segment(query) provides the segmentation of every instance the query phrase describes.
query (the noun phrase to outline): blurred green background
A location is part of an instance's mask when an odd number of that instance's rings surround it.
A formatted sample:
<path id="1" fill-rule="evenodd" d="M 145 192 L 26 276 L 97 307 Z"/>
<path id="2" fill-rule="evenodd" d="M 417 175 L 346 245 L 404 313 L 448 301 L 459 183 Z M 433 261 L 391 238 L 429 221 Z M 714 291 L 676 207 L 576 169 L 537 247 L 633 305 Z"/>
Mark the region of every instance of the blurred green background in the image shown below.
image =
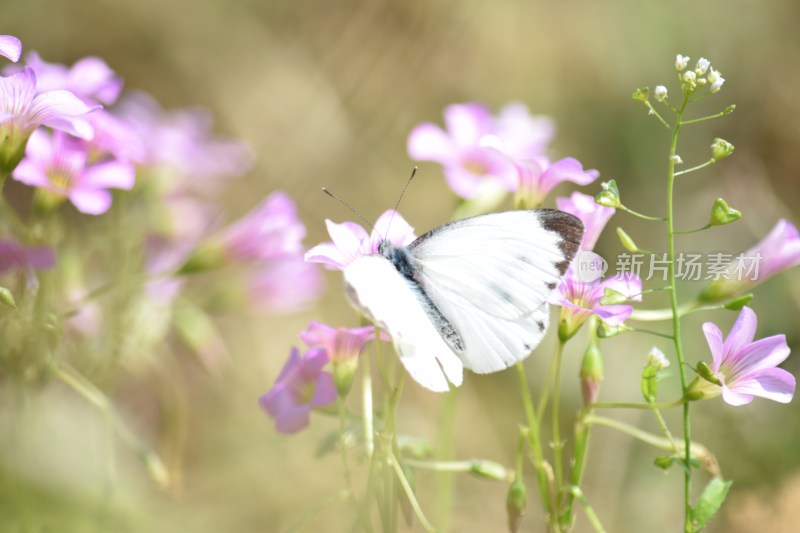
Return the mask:
<path id="1" fill-rule="evenodd" d="M 438 121 L 448 103 L 479 100 L 496 110 L 510 100 L 524 101 L 533 113 L 553 116 L 559 129 L 551 152 L 556 158 L 572 156 L 618 182 L 627 206 L 658 215 L 664 204 L 667 133 L 629 94 L 638 86 L 664 84 L 675 94 L 674 54 L 708 58 L 727 80 L 721 92 L 697 105 L 696 114 L 711 114 L 735 102 L 735 114 L 686 130 L 679 152 L 688 165 L 706 160 L 712 137 L 721 136 L 736 145 L 735 156 L 679 182 L 677 210 L 683 227 L 702 226 L 714 197 L 722 196 L 745 214 L 738 223 L 681 240 L 685 250 L 743 250 L 759 240 L 781 216 L 798 223 L 800 151 L 800 4 L 794 0 L 677 2 L 591 1 L 390 1 L 190 0 L 124 2 L 109 0 L 3 1 L 0 33 L 15 35 L 47 61 L 70 63 L 86 55 L 100 55 L 134 88 L 152 93 L 166 108 L 205 106 L 215 114 L 220 132 L 247 141 L 257 152 L 257 165 L 249 175 L 232 183 L 222 201 L 234 217 L 245 212 L 270 191 L 283 188 L 298 202 L 310 245 L 326 240 L 323 219 L 348 220 L 351 213 L 319 192 L 326 185 L 371 219 L 393 205 L 413 165 L 405 151 L 406 135 L 419 121 Z M 156 487 L 128 447 L 116 441 L 117 480 L 111 487 L 105 478 L 108 443 L 103 417 L 70 392 L 55 384 L 27 402 L 24 415 L 2 424 L 14 428 L 18 454 L 0 458 L 0 531 L 280 532 L 342 487 L 338 456 L 314 457 L 317 444 L 337 427 L 335 419 L 315 417 L 308 431 L 289 437 L 277 434 L 255 400 L 271 386 L 299 332 L 312 318 L 336 325 L 356 325 L 341 293 L 340 275 L 328 274 L 329 290 L 316 309 L 294 316 L 255 316 L 233 313 L 219 319 L 231 357 L 213 374 L 189 362 L 158 371 L 130 371 L 113 392 L 124 418 L 163 454 L 179 480 L 165 491 Z M 724 476 L 735 481 L 730 498 L 710 532 L 796 531 L 793 509 L 800 503 L 800 417 L 796 406 L 760 401 L 735 410 L 718 399 L 695 406 L 695 438 L 717 454 Z M 682 475 L 675 469 L 665 474 L 651 464 L 657 452 L 609 429 L 595 429 L 584 490 L 609 531 L 676 531 L 680 528 Z M 517 425 L 523 418 L 514 375 L 467 377 L 458 404 L 456 456 L 514 463 Z M 792 271 L 759 287 L 752 305 L 760 318 L 759 336 L 786 333 L 795 353 L 800 350 L 800 272 Z M 505 526 L 505 486 L 459 476 L 454 492 L 453 531 L 502 531 Z M 605 400 L 639 401 L 639 372 L 653 339 L 629 334 L 603 344 L 606 366 Z M 455 202 L 436 165 L 424 163 L 400 210 L 420 233 L 450 218 Z M 400 431 L 434 439 L 443 398 L 409 383 L 399 413 Z M 622 225 L 642 247 L 664 247 L 659 229 L 618 213 L 609 226 Z M 686 319 L 685 335 L 689 362 L 709 357 L 699 326 L 710 314 Z M 306 531 L 344 531 L 349 520 L 334 505 L 307 522 Z M 526 364 L 534 382 L 545 370 L 552 338 Z M 564 412 L 571 415 L 580 405 L 577 379 L 567 379 Z M 572 341 L 564 376 L 577 376 L 582 336 Z M 541 531 L 539 503 L 533 495 L 523 531 Z M 613 414 L 654 431 L 658 429 L 649 413 Z M 597 249 L 610 258 L 621 248 L 608 230 Z M 422 507 L 433 507 L 432 483 L 420 476 Z M 663 398 L 677 396 L 676 374 L 664 385 Z M 735 314 L 713 316 L 726 332 Z M 800 362 L 795 354 L 784 366 L 797 376 Z M 692 295 L 701 285 L 687 283 L 682 293 Z M 579 512 L 577 531 L 590 530 Z M 176 421 L 172 407 L 189 415 Z"/>

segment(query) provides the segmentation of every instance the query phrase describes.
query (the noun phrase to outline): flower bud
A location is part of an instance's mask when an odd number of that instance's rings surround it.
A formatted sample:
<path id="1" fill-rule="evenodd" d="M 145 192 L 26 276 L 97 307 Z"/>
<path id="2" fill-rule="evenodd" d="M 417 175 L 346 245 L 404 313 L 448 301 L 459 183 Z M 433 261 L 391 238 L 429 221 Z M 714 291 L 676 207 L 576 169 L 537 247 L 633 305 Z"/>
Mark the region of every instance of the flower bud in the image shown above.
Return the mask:
<path id="1" fill-rule="evenodd" d="M 636 253 L 640 251 L 638 247 L 633 240 L 621 227 L 617 227 L 616 231 L 621 243 L 625 249 L 632 253 Z"/>
<path id="2" fill-rule="evenodd" d="M 658 372 L 667 368 L 670 366 L 670 362 L 662 351 L 658 347 L 653 346 L 648 354 L 648 365 L 654 367 L 656 370 Z"/>
<path id="3" fill-rule="evenodd" d="M 731 155 L 734 150 L 734 146 L 728 142 L 723 139 L 719 138 L 715 138 L 711 146 L 712 152 L 712 159 L 715 161 L 722 159 Z"/>
<path id="4" fill-rule="evenodd" d="M 340 398 L 346 398 L 350 391 L 358 364 L 358 357 L 354 357 L 343 359 L 336 359 L 332 361 L 332 373 L 335 387 Z"/>
<path id="5" fill-rule="evenodd" d="M 610 181 L 601 183 L 602 191 L 595 196 L 595 202 L 599 205 L 614 208 L 618 208 L 622 206 L 619 193 L 618 187 L 614 179 Z"/>
<path id="6" fill-rule="evenodd" d="M 642 88 L 637 88 L 632 94 L 632 99 L 640 102 L 647 103 L 649 99 L 649 87 L 644 87 Z"/>
<path id="7" fill-rule="evenodd" d="M 731 310 L 739 311 L 745 306 L 753 299 L 754 295 L 751 293 L 749 293 L 736 298 L 726 303 L 723 307 L 724 309 Z"/>
<path id="8" fill-rule="evenodd" d="M 701 361 L 697 365 L 696 369 L 699 376 L 705 380 L 718 386 L 722 386 L 722 383 L 719 378 L 714 375 L 707 363 Z"/>
<path id="9" fill-rule="evenodd" d="M 484 460 L 475 460 L 470 463 L 469 472 L 479 477 L 500 481 L 506 481 L 509 477 L 506 467 L 496 462 Z"/>
<path id="10" fill-rule="evenodd" d="M 655 98 L 658 102 L 662 102 L 667 98 L 668 94 L 667 88 L 666 87 L 662 85 L 658 85 L 655 89 Z"/>
<path id="11" fill-rule="evenodd" d="M 624 324 L 616 325 L 610 325 L 606 323 L 601 321 L 598 326 L 597 331 L 597 336 L 600 338 L 610 338 L 632 329 Z"/>
<path id="12" fill-rule="evenodd" d="M 525 514 L 527 506 L 527 498 L 526 489 L 521 479 L 516 478 L 510 486 L 507 496 L 506 505 L 508 516 L 508 528 L 511 533 L 516 533 L 519 529 L 523 515 Z"/>
<path id="13" fill-rule="evenodd" d="M 718 198 L 714 203 L 711 210 L 711 214 L 709 224 L 711 226 L 718 226 L 727 224 L 735 221 L 742 217 L 741 212 L 730 207 L 724 199 Z"/>
<path id="14" fill-rule="evenodd" d="M 217 244 L 208 243 L 202 245 L 195 249 L 183 265 L 178 269 L 177 274 L 181 275 L 205 272 L 217 269 L 223 267 L 226 263 L 226 256 L 223 248 Z"/>
<path id="15" fill-rule="evenodd" d="M 12 293 L 9 289 L 4 287 L 0 287 L 0 302 L 13 308 L 17 307 L 14 297 Z"/>
<path id="16" fill-rule="evenodd" d="M 679 53 L 676 57 L 675 66 L 676 70 L 680 72 L 684 70 L 687 66 L 690 59 L 690 56 L 684 56 Z"/>
<path id="17" fill-rule="evenodd" d="M 710 61 L 706 59 L 701 57 L 697 62 L 695 70 L 696 74 L 700 76 L 704 75 L 710 66 Z"/>
<path id="18" fill-rule="evenodd" d="M 597 342 L 590 342 L 584 354 L 580 369 L 580 379 L 584 403 L 587 406 L 596 403 L 601 383 L 604 378 L 604 373 L 602 355 L 599 349 Z"/>

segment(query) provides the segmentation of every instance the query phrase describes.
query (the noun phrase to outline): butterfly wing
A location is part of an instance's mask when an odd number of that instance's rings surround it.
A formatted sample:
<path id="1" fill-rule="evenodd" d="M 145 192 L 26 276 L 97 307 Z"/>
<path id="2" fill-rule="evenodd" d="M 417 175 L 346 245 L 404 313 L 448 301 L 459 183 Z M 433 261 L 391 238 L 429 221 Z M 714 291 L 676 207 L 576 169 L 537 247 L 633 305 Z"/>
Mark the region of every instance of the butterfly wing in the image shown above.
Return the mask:
<path id="1" fill-rule="evenodd" d="M 503 212 L 462 219 L 439 227 L 420 237 L 409 246 L 416 281 L 460 336 L 460 345 L 449 344 L 468 369 L 478 373 L 489 373 L 501 370 L 526 357 L 542 339 L 548 326 L 549 309 L 546 302 L 578 250 L 584 228 L 579 219 L 562 211 L 543 209 Z"/>
<path id="2" fill-rule="evenodd" d="M 389 260 L 379 255 L 365 255 L 357 258 L 343 271 L 347 295 L 352 303 L 391 336 L 400 359 L 406 369 L 418 383 L 431 390 L 441 392 L 449 390 L 450 384 L 458 386 L 462 383 L 463 365 L 461 360 L 444 340 L 436 323 L 430 317 L 435 315 L 430 308 L 432 303 L 420 291 L 419 286 L 403 277 Z"/>

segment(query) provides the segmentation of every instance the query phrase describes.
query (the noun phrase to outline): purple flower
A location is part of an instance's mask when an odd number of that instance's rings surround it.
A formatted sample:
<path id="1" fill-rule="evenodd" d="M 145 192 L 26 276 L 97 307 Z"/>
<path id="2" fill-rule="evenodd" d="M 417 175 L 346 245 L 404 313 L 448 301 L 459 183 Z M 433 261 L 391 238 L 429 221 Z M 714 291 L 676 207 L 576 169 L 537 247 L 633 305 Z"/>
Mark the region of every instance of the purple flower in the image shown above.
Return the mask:
<path id="1" fill-rule="evenodd" d="M 305 254 L 305 260 L 314 263 L 322 263 L 326 268 L 342 270 L 360 255 L 373 254 L 377 253 L 380 242 L 386 240 L 397 246 L 407 246 L 416 238 L 413 228 L 407 223 L 399 213 L 389 209 L 379 217 L 370 235 L 362 226 L 352 222 L 346 222 L 339 224 L 326 220 L 327 229 L 332 241 L 315 246 Z"/>
<path id="2" fill-rule="evenodd" d="M 700 298 L 706 300 L 721 300 L 750 289 L 770 277 L 782 271 L 794 266 L 800 265 L 800 236 L 796 227 L 785 219 L 780 219 L 766 237 L 753 247 L 738 256 L 728 267 L 726 272 L 728 279 L 720 279 L 712 282 L 702 291 Z"/>
<path id="3" fill-rule="evenodd" d="M 568 181 L 581 185 L 587 185 L 599 178 L 599 172 L 595 170 L 584 170 L 582 164 L 574 158 L 565 158 L 552 163 L 545 157 L 536 158 L 518 162 L 520 166 L 520 186 L 518 191 L 519 203 L 527 207 L 531 208 L 540 206 L 549 192 L 559 184 Z"/>
<path id="4" fill-rule="evenodd" d="M 0 241 L 0 274 L 13 270 L 43 270 L 51 268 L 55 265 L 55 255 L 51 247 L 45 246 L 36 246 L 26 247 L 13 240 L 7 239 Z"/>
<path id="5" fill-rule="evenodd" d="M 631 314 L 633 310 L 632 306 L 624 304 L 601 305 L 606 289 L 614 291 L 631 301 L 641 301 L 642 284 L 640 278 L 632 273 L 611 277 L 605 280 L 594 276 L 589 277 L 584 273 L 579 273 L 576 267 L 577 263 L 587 261 L 589 252 L 584 252 L 572 264 L 551 297 L 550 303 L 561 307 L 559 335 L 566 339 L 575 334 L 586 319 L 593 314 L 599 317 L 602 321 L 611 326 L 621 325 Z"/>
<path id="6" fill-rule="evenodd" d="M 73 94 L 64 90 L 57 90 L 40 93 L 37 89 L 36 76 L 31 68 L 25 67 L 22 71 L 7 77 L 0 77 L 0 138 L 4 140 L 0 155 L 0 171 L 6 174 L 11 172 L 23 156 L 25 144 L 33 130 L 42 125 L 85 139 L 92 139 L 93 129 L 84 115 L 98 108 L 88 106 Z"/>
<path id="7" fill-rule="evenodd" d="M 596 203 L 593 197 L 576 191 L 569 198 L 561 197 L 556 198 L 556 206 L 561 210 L 576 216 L 583 222 L 584 228 L 584 232 L 581 247 L 584 250 L 592 250 L 594 247 L 598 238 L 608 221 L 614 213 L 615 209 L 602 206 Z"/>
<path id="8" fill-rule="evenodd" d="M 44 62 L 36 52 L 31 52 L 27 57 L 27 64 L 35 73 L 37 81 L 37 92 L 43 92 L 62 89 L 70 92 L 89 103 L 113 104 L 118 98 L 123 86 L 123 81 L 121 77 L 117 76 L 103 60 L 97 57 L 86 57 L 75 63 L 71 68 L 64 65 Z"/>
<path id="9" fill-rule="evenodd" d="M 26 149 L 26 156 L 13 172 L 13 178 L 30 186 L 38 187 L 47 191 L 57 198 L 66 197 L 83 213 L 96 215 L 101 214 L 108 210 L 113 200 L 107 188 L 132 189 L 135 179 L 135 168 L 130 164 L 113 161 L 89 164 L 86 149 L 80 143 L 61 132 L 56 132 L 51 136 L 43 131 L 37 130 L 31 136 Z"/>
<path id="10" fill-rule="evenodd" d="M 291 198 L 283 192 L 274 192 L 256 208 L 226 230 L 221 238 L 223 247 L 229 257 L 242 261 L 261 261 L 292 257 L 300 257 L 303 252 L 302 240 L 305 236 L 307 230 L 297 216 L 297 209 Z"/>
<path id="11" fill-rule="evenodd" d="M 0 54 L 15 63 L 19 60 L 22 49 L 22 42 L 17 38 L 10 35 L 0 35 Z"/>
<path id="12" fill-rule="evenodd" d="M 300 333 L 300 338 L 310 347 L 321 347 L 327 352 L 332 361 L 347 361 L 357 357 L 369 341 L 375 339 L 375 327 L 367 326 L 355 328 L 335 328 L 313 320 L 306 330 Z M 386 336 L 384 340 L 389 340 Z"/>
<path id="13" fill-rule="evenodd" d="M 714 360 L 710 369 L 718 383 L 713 383 L 701 378 L 696 379 L 690 388 L 690 394 L 702 393 L 701 397 L 712 397 L 721 394 L 726 403 L 735 406 L 748 404 L 757 396 L 783 403 L 791 402 L 795 388 L 795 379 L 793 375 L 777 366 L 789 356 L 790 352 L 784 335 L 777 335 L 753 341 L 757 325 L 756 314 L 748 307 L 744 307 L 725 340 L 721 332 L 715 324 L 708 322 L 702 326 Z"/>
<path id="14" fill-rule="evenodd" d="M 318 298 L 324 288 L 324 280 L 317 266 L 306 262 L 299 255 L 293 258 L 283 259 L 268 262 L 255 268 L 247 280 L 249 298 L 256 310 L 268 313 L 287 313 L 302 310 Z"/>
<path id="15" fill-rule="evenodd" d="M 261 407 L 276 421 L 276 428 L 279 432 L 288 434 L 296 432 L 306 427 L 309 423 L 311 408 L 328 405 L 336 400 L 336 392 L 331 374 L 321 371 L 328 362 L 328 356 L 324 349 L 318 348 L 311 349 L 302 357 L 298 349 L 292 348 L 289 358 L 271 390 L 262 396 L 259 401 Z"/>
<path id="16" fill-rule="evenodd" d="M 213 194 L 219 190 L 220 180 L 242 175 L 252 167 L 253 155 L 250 149 L 242 143 L 234 140 L 212 136 L 213 117 L 202 108 L 165 112 L 152 97 L 143 93 L 126 94 L 117 107 L 116 115 L 134 128 L 140 138 L 144 140 L 144 163 L 173 174 L 181 186 L 204 193 Z"/>
<path id="17" fill-rule="evenodd" d="M 408 138 L 407 146 L 410 157 L 415 160 L 433 161 L 442 165 L 447 183 L 456 194 L 467 199 L 477 197 L 487 186 L 493 188 L 498 186 L 509 191 L 515 190 L 518 185 L 518 172 L 513 159 L 496 148 L 487 144 L 497 144 L 497 137 L 491 137 L 494 132 L 494 119 L 487 107 L 472 102 L 471 104 L 456 104 L 446 107 L 444 114 L 447 131 L 432 123 L 423 123 L 414 128 Z"/>

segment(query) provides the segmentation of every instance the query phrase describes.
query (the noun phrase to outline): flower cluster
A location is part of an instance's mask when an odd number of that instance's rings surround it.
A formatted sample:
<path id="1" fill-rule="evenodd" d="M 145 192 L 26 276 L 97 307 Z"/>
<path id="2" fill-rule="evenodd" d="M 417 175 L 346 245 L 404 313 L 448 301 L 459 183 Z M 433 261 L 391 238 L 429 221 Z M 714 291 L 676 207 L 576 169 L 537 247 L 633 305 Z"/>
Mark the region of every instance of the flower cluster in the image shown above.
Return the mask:
<path id="1" fill-rule="evenodd" d="M 551 162 L 544 153 L 554 133 L 554 126 L 549 118 L 531 115 L 522 103 L 512 103 L 503 108 L 497 116 L 493 116 L 487 107 L 478 103 L 448 105 L 444 113 L 446 131 L 433 123 L 423 123 L 414 128 L 408 138 L 408 153 L 413 160 L 432 161 L 442 165 L 447 184 L 460 197 L 470 199 L 495 195 L 497 191 L 517 192 L 518 204 L 528 207 L 538 207 L 550 191 L 561 182 L 568 181 L 583 185 L 593 182 L 600 174 L 595 170 L 585 170 L 577 160 L 569 158 Z"/>
<path id="2" fill-rule="evenodd" d="M 720 90 L 725 81 L 720 72 L 711 67 L 710 61 L 702 57 L 698 60 L 694 69 L 687 70 L 690 58 L 679 54 L 676 56 L 675 67 L 679 74 L 683 90 L 688 93 L 692 93 L 701 88 L 708 86 L 710 92 L 715 93 Z M 660 87 L 664 95 L 659 101 L 663 100 L 666 96 L 666 89 L 660 86 L 656 90 L 656 97 L 658 100 L 659 94 Z"/>

